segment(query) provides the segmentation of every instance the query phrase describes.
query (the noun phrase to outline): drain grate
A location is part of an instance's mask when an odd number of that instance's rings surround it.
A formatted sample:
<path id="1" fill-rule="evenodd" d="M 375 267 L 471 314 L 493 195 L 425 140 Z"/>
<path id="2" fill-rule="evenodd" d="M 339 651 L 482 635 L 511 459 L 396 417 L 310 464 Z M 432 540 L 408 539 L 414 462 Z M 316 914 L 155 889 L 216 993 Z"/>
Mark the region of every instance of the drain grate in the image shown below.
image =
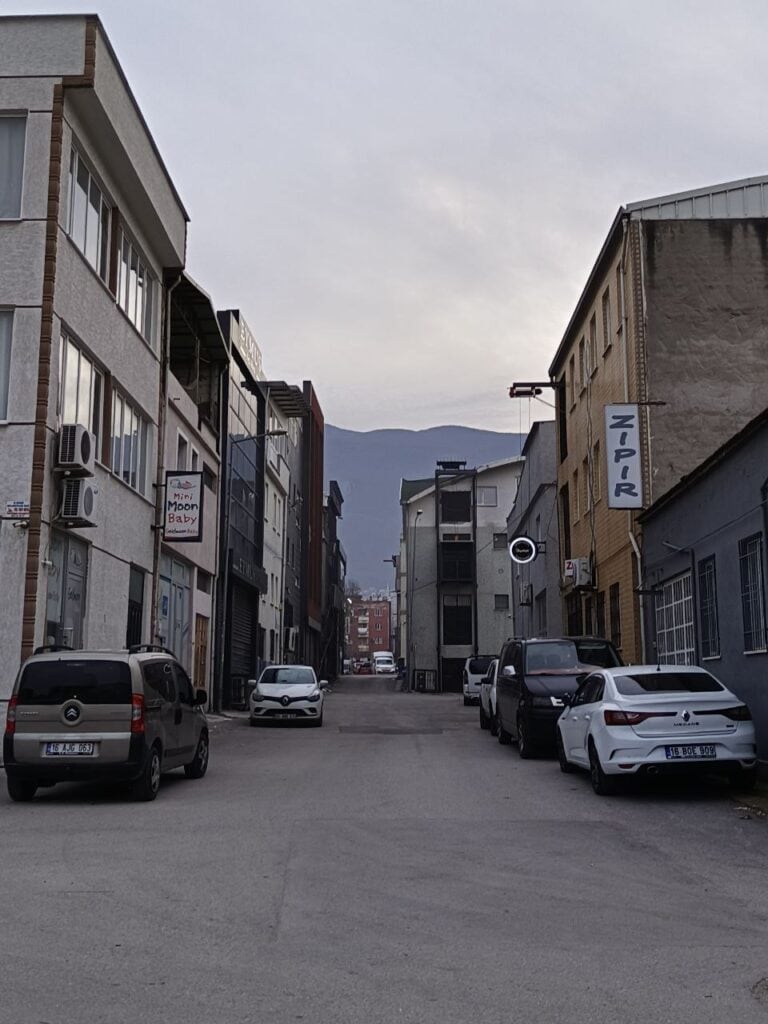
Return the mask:
<path id="1" fill-rule="evenodd" d="M 362 734 L 393 735 L 438 735 L 442 734 L 443 730 L 439 728 L 419 728 L 397 727 L 363 726 L 339 726 L 338 731 L 343 733 Z"/>

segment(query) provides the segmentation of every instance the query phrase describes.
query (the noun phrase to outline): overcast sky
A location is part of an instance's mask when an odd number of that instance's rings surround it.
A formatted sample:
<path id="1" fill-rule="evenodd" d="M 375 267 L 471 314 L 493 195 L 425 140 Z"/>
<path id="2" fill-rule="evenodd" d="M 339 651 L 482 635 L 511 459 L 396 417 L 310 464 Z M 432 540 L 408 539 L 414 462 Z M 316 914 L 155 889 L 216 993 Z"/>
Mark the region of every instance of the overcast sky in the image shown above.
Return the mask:
<path id="1" fill-rule="evenodd" d="M 543 0 L 137 0 L 76 5 L 42 0 L 33 4 L 0 4 L 4 12 L 94 11 L 99 14 L 190 216 L 188 269 L 221 308 L 240 307 L 259 341 L 269 377 L 314 381 L 328 421 L 353 429 L 456 423 L 499 430 L 526 428 L 529 413 L 505 395 L 509 382 L 544 375 L 616 210 L 624 202 L 768 172 L 765 129 L 768 10 L 766 0 L 641 0 Z M 536 406 L 533 418 L 548 418 L 547 408 Z"/>

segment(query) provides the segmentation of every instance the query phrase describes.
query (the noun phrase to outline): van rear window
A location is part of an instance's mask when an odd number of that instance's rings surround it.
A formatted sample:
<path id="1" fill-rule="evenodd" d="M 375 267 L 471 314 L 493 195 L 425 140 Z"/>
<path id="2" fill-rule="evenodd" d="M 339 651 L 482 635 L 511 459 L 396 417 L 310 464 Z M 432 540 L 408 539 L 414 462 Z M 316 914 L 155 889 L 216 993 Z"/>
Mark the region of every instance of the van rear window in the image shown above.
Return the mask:
<path id="1" fill-rule="evenodd" d="M 22 673 L 17 696 L 19 705 L 58 705 L 75 698 L 83 704 L 131 704 L 132 694 L 130 669 L 126 662 L 106 660 L 66 660 L 34 662 L 25 667 Z"/>
<path id="2" fill-rule="evenodd" d="M 469 663 L 468 672 L 473 675 L 485 675 L 493 659 L 491 656 L 481 657 L 470 659 Z"/>

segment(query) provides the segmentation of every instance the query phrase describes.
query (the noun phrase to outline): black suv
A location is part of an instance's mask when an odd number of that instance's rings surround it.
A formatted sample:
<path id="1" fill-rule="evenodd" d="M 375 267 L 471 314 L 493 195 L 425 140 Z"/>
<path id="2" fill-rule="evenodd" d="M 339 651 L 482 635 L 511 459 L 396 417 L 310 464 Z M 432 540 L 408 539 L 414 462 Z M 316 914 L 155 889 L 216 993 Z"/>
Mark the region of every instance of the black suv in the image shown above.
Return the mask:
<path id="1" fill-rule="evenodd" d="M 583 637 L 508 639 L 501 649 L 497 677 L 497 738 L 501 744 L 508 744 L 516 738 L 520 757 L 527 758 L 534 756 L 541 750 L 554 751 L 557 720 L 564 707 L 563 697 L 574 693 L 586 675 L 596 667 L 611 667 L 621 665 L 622 660 L 611 642 L 599 637 Z"/>

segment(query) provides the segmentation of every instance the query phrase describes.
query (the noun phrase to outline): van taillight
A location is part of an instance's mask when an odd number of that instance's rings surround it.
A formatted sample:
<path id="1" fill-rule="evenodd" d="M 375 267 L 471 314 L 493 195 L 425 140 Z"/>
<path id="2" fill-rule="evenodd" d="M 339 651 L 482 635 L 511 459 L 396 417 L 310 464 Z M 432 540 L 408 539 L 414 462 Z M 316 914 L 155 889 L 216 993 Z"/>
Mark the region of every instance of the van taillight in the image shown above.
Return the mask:
<path id="1" fill-rule="evenodd" d="M 145 729 L 144 702 L 144 695 L 137 694 L 132 694 L 132 701 L 131 733 L 144 733 Z"/>
<path id="2" fill-rule="evenodd" d="M 5 729 L 6 735 L 12 735 L 15 733 L 16 721 L 16 708 L 18 701 L 17 696 L 11 696 L 8 706 Z"/>

